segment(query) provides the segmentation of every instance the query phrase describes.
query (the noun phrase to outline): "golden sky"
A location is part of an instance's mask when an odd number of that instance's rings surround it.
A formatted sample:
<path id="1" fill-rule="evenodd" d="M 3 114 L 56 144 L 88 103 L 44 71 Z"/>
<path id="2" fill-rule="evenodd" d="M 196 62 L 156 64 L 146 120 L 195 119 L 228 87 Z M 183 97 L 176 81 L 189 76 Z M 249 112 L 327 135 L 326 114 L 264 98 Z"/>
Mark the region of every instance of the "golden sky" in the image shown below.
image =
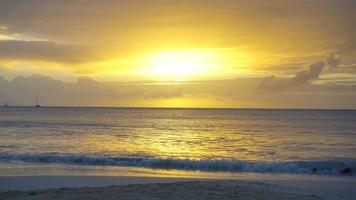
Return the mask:
<path id="1" fill-rule="evenodd" d="M 143 82 L 182 83 L 207 81 L 217 84 L 224 80 L 247 79 L 253 80 L 249 87 L 257 87 L 263 90 L 293 88 L 307 85 L 320 86 L 341 85 L 347 87 L 349 95 L 355 91 L 350 85 L 356 85 L 356 12 L 356 0 L 261 0 L 257 1 L 245 0 L 146 0 L 98 0 L 0 0 L 0 75 L 9 82 L 18 75 L 29 76 L 33 74 L 41 74 L 68 82 L 76 81 L 78 77 L 87 76 L 101 83 L 126 82 L 134 83 Z M 210 107 L 249 106 L 244 104 L 234 105 L 235 99 L 231 98 L 221 105 L 214 100 Z M 197 102 L 196 96 L 206 92 L 183 92 L 188 102 Z M 262 78 L 271 77 L 275 79 L 291 79 L 289 80 L 267 80 L 264 87 L 259 86 Z M 179 100 L 167 99 L 174 105 L 183 105 Z M 325 62 L 320 66 L 312 65 L 320 61 Z"/>

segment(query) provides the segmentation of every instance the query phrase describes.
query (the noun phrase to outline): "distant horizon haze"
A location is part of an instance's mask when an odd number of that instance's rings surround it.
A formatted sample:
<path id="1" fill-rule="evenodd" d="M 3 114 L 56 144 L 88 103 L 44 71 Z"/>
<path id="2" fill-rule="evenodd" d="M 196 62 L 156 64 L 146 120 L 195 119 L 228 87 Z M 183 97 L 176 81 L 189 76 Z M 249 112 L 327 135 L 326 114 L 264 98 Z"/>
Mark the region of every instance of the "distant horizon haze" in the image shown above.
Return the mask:
<path id="1" fill-rule="evenodd" d="M 286 88 L 273 88 L 265 90 L 260 88 L 266 79 L 254 77 L 238 78 L 222 80 L 210 80 L 205 81 L 164 83 L 160 84 L 147 82 L 142 84 L 126 82 L 122 84 L 118 83 L 104 83 L 98 82 L 88 77 L 81 77 L 75 82 L 66 82 L 43 75 L 37 74 L 28 77 L 18 76 L 12 80 L 0 79 L 0 103 L 3 105 L 6 101 L 9 106 L 31 106 L 36 104 L 36 94 L 39 94 L 39 103 L 43 106 L 84 107 L 169 107 L 178 108 L 176 107 L 198 108 L 255 108 L 314 109 L 356 109 L 356 93 L 354 93 L 356 86 L 333 86 L 321 84 L 307 84 Z M 291 80 L 286 78 L 275 79 L 282 82 Z"/>

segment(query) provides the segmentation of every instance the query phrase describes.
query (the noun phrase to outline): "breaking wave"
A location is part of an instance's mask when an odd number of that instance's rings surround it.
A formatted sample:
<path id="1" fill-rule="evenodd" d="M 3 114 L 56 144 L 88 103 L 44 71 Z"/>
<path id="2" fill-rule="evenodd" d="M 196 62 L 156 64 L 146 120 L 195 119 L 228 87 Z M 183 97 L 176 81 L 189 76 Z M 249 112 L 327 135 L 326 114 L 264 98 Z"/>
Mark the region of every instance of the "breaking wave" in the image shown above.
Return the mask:
<path id="1" fill-rule="evenodd" d="M 99 156 L 69 155 L 27 154 L 25 155 L 0 155 L 0 161 L 19 161 L 37 163 L 58 163 L 69 164 L 88 165 L 111 166 L 141 167 L 163 169 L 176 169 L 187 170 L 210 171 L 233 172 L 245 172 L 268 173 L 281 173 L 304 174 L 313 174 L 311 173 L 330 175 L 336 175 L 341 174 L 343 170 L 348 169 L 348 171 L 355 172 L 356 168 L 356 160 L 352 159 L 340 160 L 290 161 L 286 162 L 274 162 L 254 161 L 238 160 L 208 159 L 204 160 L 152 158 L 126 157 L 103 157 Z"/>

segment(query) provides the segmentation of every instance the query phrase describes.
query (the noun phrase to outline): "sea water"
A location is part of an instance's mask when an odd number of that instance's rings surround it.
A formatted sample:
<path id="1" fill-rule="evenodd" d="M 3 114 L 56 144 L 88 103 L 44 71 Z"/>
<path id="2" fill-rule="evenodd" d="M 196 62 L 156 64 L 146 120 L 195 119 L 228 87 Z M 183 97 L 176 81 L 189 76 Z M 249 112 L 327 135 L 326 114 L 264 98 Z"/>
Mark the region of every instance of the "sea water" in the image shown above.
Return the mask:
<path id="1" fill-rule="evenodd" d="M 305 173 L 338 174 L 346 168 L 356 169 L 356 110 L 293 110 L 271 109 L 177 109 L 143 108 L 69 108 L 43 107 L 39 108 L 23 107 L 5 107 L 0 109 L 0 162 L 19 161 L 33 163 L 57 163 L 73 165 L 142 167 L 149 168 L 196 170 L 203 171 L 242 172 Z"/>

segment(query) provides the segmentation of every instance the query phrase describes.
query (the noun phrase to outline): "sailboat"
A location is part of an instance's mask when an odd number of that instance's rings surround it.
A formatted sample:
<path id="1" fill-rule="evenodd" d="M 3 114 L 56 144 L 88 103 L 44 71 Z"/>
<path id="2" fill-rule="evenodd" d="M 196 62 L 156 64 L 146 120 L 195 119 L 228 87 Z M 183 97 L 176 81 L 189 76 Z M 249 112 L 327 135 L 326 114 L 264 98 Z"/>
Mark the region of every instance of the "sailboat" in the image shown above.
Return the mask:
<path id="1" fill-rule="evenodd" d="M 35 107 L 41 107 L 41 106 L 38 102 L 38 94 L 36 94 L 36 102 Z"/>

